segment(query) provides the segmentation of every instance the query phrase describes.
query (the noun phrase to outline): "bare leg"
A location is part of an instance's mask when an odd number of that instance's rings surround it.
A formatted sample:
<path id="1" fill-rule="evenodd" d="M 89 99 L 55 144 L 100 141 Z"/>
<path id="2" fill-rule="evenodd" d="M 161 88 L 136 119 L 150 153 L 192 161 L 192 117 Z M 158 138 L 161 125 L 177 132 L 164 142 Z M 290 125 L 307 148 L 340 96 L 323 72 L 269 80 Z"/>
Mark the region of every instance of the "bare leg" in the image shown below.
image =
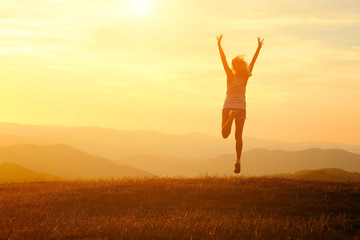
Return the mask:
<path id="1" fill-rule="evenodd" d="M 237 162 L 241 162 L 240 161 L 243 145 L 242 136 L 245 119 L 243 118 L 236 118 L 235 121 L 236 128 L 235 133 L 236 144 Z"/>
<path id="2" fill-rule="evenodd" d="M 235 119 L 235 124 L 236 128 L 235 132 L 236 146 L 236 153 L 237 155 L 236 164 L 240 164 L 240 162 L 242 151 L 243 145 L 242 136 L 245 119 L 246 118 L 238 117 L 236 118 Z M 235 172 L 235 173 L 239 173 L 240 171 L 239 169 L 239 172 Z"/>

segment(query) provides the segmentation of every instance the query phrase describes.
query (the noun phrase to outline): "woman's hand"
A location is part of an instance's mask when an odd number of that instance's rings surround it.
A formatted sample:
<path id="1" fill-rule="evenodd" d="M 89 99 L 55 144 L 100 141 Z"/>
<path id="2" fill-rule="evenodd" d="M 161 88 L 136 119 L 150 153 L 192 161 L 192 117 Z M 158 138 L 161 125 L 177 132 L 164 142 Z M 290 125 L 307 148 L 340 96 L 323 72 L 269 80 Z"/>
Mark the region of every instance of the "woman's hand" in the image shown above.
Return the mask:
<path id="1" fill-rule="evenodd" d="M 261 48 L 264 43 L 263 44 L 264 39 L 260 40 L 260 39 L 261 38 L 257 37 L 258 42 L 258 46 L 256 51 L 254 55 L 250 64 L 249 63 L 249 68 L 250 72 L 252 72 L 255 62 L 261 49 Z"/>
<path id="2" fill-rule="evenodd" d="M 257 36 L 258 44 L 258 48 L 261 48 L 264 43 L 263 44 L 264 39 L 260 40 L 259 36 L 258 38 Z"/>
<path id="3" fill-rule="evenodd" d="M 221 35 L 216 37 L 217 41 L 217 44 L 220 45 L 221 45 L 221 41 L 223 37 L 223 34 L 219 34 Z"/>

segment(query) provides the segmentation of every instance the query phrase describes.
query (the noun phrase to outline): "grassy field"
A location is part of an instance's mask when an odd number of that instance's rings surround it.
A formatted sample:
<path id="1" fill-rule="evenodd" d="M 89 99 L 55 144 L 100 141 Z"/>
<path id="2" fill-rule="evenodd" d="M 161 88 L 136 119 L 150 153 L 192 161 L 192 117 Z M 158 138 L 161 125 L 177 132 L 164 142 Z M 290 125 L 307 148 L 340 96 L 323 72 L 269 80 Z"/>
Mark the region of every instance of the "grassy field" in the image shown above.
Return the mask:
<path id="1" fill-rule="evenodd" d="M 360 239 L 360 184 L 350 183 L 310 182 L 277 178 L 215 178 L 205 177 L 189 179 L 164 178 L 91 181 L 0 184 L 0 239 Z"/>

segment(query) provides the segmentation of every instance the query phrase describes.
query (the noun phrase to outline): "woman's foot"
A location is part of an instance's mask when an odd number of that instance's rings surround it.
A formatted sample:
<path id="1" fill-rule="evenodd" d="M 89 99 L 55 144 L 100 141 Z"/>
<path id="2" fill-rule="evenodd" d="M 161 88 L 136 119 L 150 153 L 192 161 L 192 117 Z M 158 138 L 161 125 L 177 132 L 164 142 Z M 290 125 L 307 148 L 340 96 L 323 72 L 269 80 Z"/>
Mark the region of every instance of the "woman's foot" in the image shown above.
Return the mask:
<path id="1" fill-rule="evenodd" d="M 240 163 L 236 163 L 235 166 L 234 173 L 239 174 L 240 172 Z"/>

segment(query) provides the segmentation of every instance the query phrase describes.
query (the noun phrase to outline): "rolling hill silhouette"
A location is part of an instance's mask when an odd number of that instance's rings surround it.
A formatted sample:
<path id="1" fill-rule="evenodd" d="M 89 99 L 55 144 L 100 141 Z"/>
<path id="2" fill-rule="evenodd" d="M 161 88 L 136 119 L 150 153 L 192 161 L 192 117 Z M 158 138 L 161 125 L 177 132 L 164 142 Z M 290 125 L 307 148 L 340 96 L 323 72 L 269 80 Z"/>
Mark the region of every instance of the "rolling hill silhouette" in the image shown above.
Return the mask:
<path id="1" fill-rule="evenodd" d="M 148 174 L 129 167 L 117 165 L 127 165 L 153 173 L 161 175 L 171 175 L 192 176 L 206 173 L 211 174 L 227 175 L 233 173 L 234 151 L 234 139 L 225 140 L 221 138 L 198 133 L 181 135 L 167 134 L 151 131 L 123 131 L 115 129 L 96 127 L 72 127 L 38 126 L 18 124 L 0 123 L 0 145 L 8 147 L 0 149 L 0 161 L 7 161 L 6 154 L 12 154 L 13 161 L 32 170 L 49 173 L 66 177 L 108 177 L 141 176 Z M 356 152 L 360 150 L 360 146 L 354 146 L 331 143 L 289 143 L 252 138 L 246 138 L 242 160 L 242 175 L 267 175 L 283 173 L 293 173 L 305 169 L 337 168 L 349 171 L 360 171 L 358 154 L 337 149 L 301 149 L 306 146 L 322 146 L 326 148 L 338 145 Z M 286 150 L 267 150 L 265 149 L 281 148 Z M 11 144 L 24 144 L 21 146 L 8 146 Z M 44 147 L 32 145 L 27 144 L 36 144 Z M 257 149 L 258 145 L 264 149 Z M 298 148 L 303 150 L 292 151 Z"/>
<path id="2" fill-rule="evenodd" d="M 320 149 L 309 149 L 301 151 L 266 150 L 262 149 L 254 149 L 245 153 L 243 159 L 244 173 L 254 175 L 282 173 L 293 173 L 305 169 L 314 170 L 312 169 L 331 168 L 337 168 L 349 171 L 355 171 L 360 172 L 360 155 L 337 149 L 330 149 L 326 150 Z"/>
<path id="3" fill-rule="evenodd" d="M 350 172 L 335 168 L 332 168 L 328 169 L 306 170 L 296 172 L 291 176 L 289 177 L 300 179 L 316 181 L 324 181 L 345 182 L 360 182 L 360 173 L 356 172 Z"/>
<path id="4" fill-rule="evenodd" d="M 337 149 L 326 150 L 318 149 L 311 149 L 300 151 L 266 150 L 264 149 L 255 149 L 243 153 L 242 158 L 242 175 L 249 176 L 258 175 L 256 176 L 289 173 L 294 173 L 306 169 L 338 168 L 353 172 L 354 171 L 360 172 L 360 155 Z M 119 159 L 115 162 L 119 164 L 130 164 L 135 167 L 146 166 L 146 170 L 159 175 L 172 175 L 195 176 L 201 174 L 231 175 L 233 170 L 233 165 L 236 158 L 235 155 L 221 155 L 215 158 L 192 159 L 170 158 L 164 158 L 146 155 L 140 155 Z"/>
<path id="5" fill-rule="evenodd" d="M 234 151 L 232 143 L 224 141 L 220 138 L 199 134 L 176 135 L 172 134 L 167 134 L 151 131 L 124 131 L 112 129 L 93 127 L 70 127 L 56 131 L 35 136 L 10 136 L 9 133 L 0 135 L 0 145 L 5 146 L 16 144 L 41 144 L 45 145 L 52 144 L 67 144 L 93 155 L 98 155 L 112 160 L 121 157 L 131 156 L 140 154 L 151 155 L 155 155 L 165 157 L 171 157 L 175 155 L 182 158 L 187 158 L 212 157 L 224 153 L 231 153 Z"/>
<path id="6" fill-rule="evenodd" d="M 65 179 L 52 175 L 38 172 L 32 171 L 26 168 L 16 164 L 10 163 L 1 163 L 0 166 L 0 183 L 9 182 L 28 182 L 49 181 L 56 181 L 63 180 Z"/>
<path id="7" fill-rule="evenodd" d="M 0 148 L 0 161 L 18 164 L 34 171 L 46 173 L 68 178 L 111 178 L 134 177 L 139 177 L 150 176 L 153 174 L 133 168 L 129 166 L 120 166 L 104 158 L 93 156 L 67 145 L 61 144 L 56 145 L 14 145 Z"/>
<path id="8" fill-rule="evenodd" d="M 6 147 L 0 147 L 0 162 L 8 162 L 21 165 L 33 171 L 45 173 L 68 178 L 107 178 L 138 177 L 151 176 L 150 172 L 158 175 L 177 176 L 195 176 L 203 174 L 232 175 L 233 163 L 236 155 L 222 155 L 215 158 L 190 159 L 176 158 L 164 158 L 148 155 L 142 155 L 123 158 L 119 159 L 114 163 L 104 158 L 90 155 L 67 145 L 62 144 L 45 146 L 43 145 L 14 145 Z M 321 172 L 321 178 L 319 172 L 312 173 L 300 171 L 304 169 L 312 170 L 330 168 L 334 168 L 341 169 L 352 172 L 356 171 L 360 173 L 360 155 L 337 149 L 327 150 L 311 149 L 300 151 L 267 150 L 261 149 L 256 149 L 243 153 L 242 162 L 242 175 L 248 176 L 282 174 L 287 173 L 309 179 L 313 176 L 317 176 L 317 179 L 327 179 L 326 172 Z M 341 178 L 342 172 L 339 172 L 337 179 Z M 333 170 L 330 175 L 334 178 L 335 174 Z M 349 176 L 342 176 L 345 179 L 349 179 Z M 149 172 L 137 170 L 143 169 Z"/>

